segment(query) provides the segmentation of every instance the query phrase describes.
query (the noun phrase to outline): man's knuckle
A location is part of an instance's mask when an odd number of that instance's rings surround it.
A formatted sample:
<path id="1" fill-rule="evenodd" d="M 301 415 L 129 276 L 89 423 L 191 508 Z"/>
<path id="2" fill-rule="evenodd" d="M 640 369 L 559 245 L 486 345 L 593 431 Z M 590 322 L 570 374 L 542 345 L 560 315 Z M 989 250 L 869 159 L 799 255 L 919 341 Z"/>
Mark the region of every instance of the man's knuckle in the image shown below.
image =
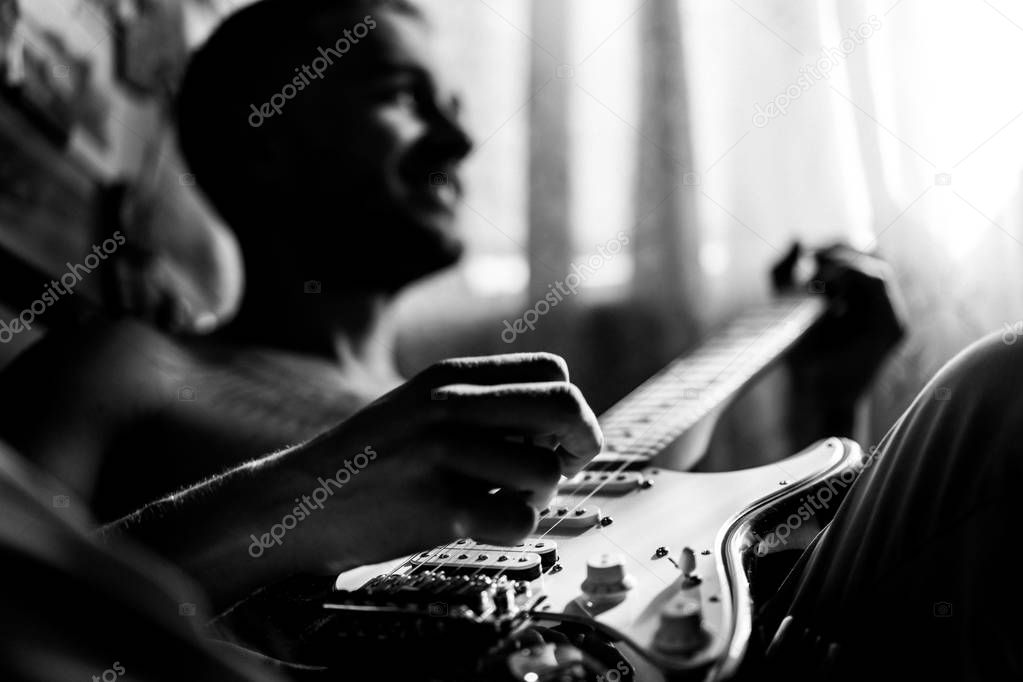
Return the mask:
<path id="1" fill-rule="evenodd" d="M 562 382 L 555 391 L 561 408 L 571 415 L 576 415 L 580 413 L 585 404 L 585 400 L 581 391 L 577 386 L 569 382 Z"/>
<path id="2" fill-rule="evenodd" d="M 567 381 L 569 377 L 569 372 L 567 362 L 560 356 L 556 354 L 547 352 L 537 352 L 532 361 L 543 367 L 546 373 L 563 381 Z"/>

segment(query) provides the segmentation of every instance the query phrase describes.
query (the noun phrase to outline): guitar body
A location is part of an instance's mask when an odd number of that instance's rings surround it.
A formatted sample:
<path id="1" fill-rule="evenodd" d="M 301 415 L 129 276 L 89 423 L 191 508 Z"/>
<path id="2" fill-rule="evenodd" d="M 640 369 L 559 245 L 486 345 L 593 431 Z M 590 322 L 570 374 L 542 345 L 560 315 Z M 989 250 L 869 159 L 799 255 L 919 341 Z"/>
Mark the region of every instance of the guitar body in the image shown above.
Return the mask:
<path id="1" fill-rule="evenodd" d="M 745 651 L 752 625 L 752 606 L 744 563 L 756 540 L 755 529 L 768 512 L 849 471 L 849 481 L 861 462 L 861 452 L 855 444 L 841 439 L 829 439 L 776 464 L 729 473 L 693 473 L 669 471 L 653 465 L 634 472 L 646 483 L 616 493 L 601 489 L 591 494 L 559 494 L 550 509 L 584 509 L 597 521 L 569 528 L 569 519 L 535 535 L 530 542 L 557 543 L 558 562 L 530 582 L 531 601 L 545 597 L 533 611 L 533 622 L 555 624 L 565 619 L 557 614 L 598 622 L 609 639 L 621 643 L 629 667 L 642 679 L 725 679 L 735 671 Z M 482 552 L 454 545 L 417 555 L 435 561 L 434 570 L 472 573 Z M 399 561 L 356 569 L 337 577 L 337 589 L 354 591 L 379 574 L 424 571 L 426 565 Z M 590 561 L 613 573 L 619 561 L 629 587 L 618 594 L 583 589 L 584 582 L 594 574 Z M 664 611 L 683 612 L 688 623 L 680 630 L 666 623 Z M 690 547 L 696 565 L 687 565 L 682 551 Z M 673 631 L 682 637 L 681 646 L 672 652 Z M 683 589 L 683 581 L 699 584 Z M 487 560 L 498 558 L 488 551 Z"/>
<path id="2" fill-rule="evenodd" d="M 688 473 L 702 453 L 719 412 L 812 326 L 826 308 L 820 299 L 788 295 L 748 312 L 689 355 L 677 359 L 601 416 L 604 448 L 581 473 L 563 482 L 548 507 L 540 511 L 536 533 L 516 547 L 487 546 L 467 538 L 397 561 L 355 569 L 338 576 L 333 591 L 311 620 L 304 659 L 334 670 L 402 679 L 544 682 L 579 680 L 725 679 L 736 671 L 750 640 L 753 607 L 747 574 L 752 548 L 764 549 L 763 537 L 780 538 L 769 525 L 788 518 L 783 546 L 795 549 L 804 546 L 795 537 L 811 535 L 828 519 L 823 511 L 792 522 L 786 505 L 827 481 L 843 475 L 843 492 L 860 465 L 860 452 L 854 443 L 832 438 L 777 464 L 728 473 Z"/>

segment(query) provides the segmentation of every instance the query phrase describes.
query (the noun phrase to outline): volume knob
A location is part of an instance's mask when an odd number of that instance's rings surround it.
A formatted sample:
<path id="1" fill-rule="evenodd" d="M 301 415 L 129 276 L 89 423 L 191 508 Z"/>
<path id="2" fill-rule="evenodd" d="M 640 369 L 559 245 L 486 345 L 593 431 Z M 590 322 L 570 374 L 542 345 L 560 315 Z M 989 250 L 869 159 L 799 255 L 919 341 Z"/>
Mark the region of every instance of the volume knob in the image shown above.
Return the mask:
<path id="1" fill-rule="evenodd" d="M 602 554 L 587 560 L 587 576 L 581 586 L 582 591 L 592 600 L 605 600 L 622 599 L 628 591 L 634 587 L 636 581 L 626 572 L 624 560 L 619 554 Z"/>
<path id="2" fill-rule="evenodd" d="M 707 639 L 707 634 L 702 626 L 702 609 L 698 601 L 678 596 L 663 607 L 660 614 L 660 623 L 654 638 L 654 647 L 665 654 L 683 654 L 690 653 L 704 645 Z"/>

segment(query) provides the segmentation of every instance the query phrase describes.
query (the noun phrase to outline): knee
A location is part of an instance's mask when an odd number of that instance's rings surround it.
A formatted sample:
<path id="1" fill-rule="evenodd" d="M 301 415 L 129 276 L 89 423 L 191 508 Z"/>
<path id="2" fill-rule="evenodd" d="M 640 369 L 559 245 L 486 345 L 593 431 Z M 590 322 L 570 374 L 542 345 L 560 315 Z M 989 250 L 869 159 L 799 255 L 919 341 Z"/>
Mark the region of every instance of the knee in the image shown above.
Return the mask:
<path id="1" fill-rule="evenodd" d="M 1008 344 L 999 333 L 995 333 L 976 342 L 962 351 L 945 365 L 928 384 L 921 397 L 939 402 L 948 402 L 961 408 L 983 408 L 994 413 L 1005 415 L 1020 414 L 1015 412 L 1016 406 L 1023 407 L 1023 393 L 1020 389 L 1023 384 L 1023 340 Z"/>
<path id="2" fill-rule="evenodd" d="M 962 351 L 941 369 L 918 396 L 895 431 L 917 455 L 939 457 L 965 477 L 985 471 L 1002 477 L 1023 473 L 1023 459 L 1017 456 L 1018 448 L 1023 439 L 1023 343 L 1006 344 L 998 333 L 978 341 Z"/>

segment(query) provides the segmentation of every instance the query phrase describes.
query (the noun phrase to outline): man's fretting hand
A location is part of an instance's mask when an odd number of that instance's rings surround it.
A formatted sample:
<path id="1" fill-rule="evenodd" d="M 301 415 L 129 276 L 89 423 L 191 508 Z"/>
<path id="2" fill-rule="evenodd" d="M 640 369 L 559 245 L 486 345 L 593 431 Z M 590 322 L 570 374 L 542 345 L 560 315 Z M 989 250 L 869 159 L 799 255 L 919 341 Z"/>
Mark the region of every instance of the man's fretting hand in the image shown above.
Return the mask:
<path id="1" fill-rule="evenodd" d="M 831 303 L 828 313 L 794 346 L 788 357 L 792 372 L 795 403 L 793 413 L 799 415 L 795 425 L 796 448 L 822 437 L 837 435 L 852 435 L 855 404 L 866 392 L 887 358 L 906 333 L 906 317 L 896 279 L 890 266 L 877 256 L 859 252 L 845 245 L 835 245 L 814 253 L 818 268 L 814 281 Z M 799 257 L 800 249 L 797 244 L 784 262 L 792 263 Z M 775 271 L 775 283 L 779 283 L 780 266 Z"/>

